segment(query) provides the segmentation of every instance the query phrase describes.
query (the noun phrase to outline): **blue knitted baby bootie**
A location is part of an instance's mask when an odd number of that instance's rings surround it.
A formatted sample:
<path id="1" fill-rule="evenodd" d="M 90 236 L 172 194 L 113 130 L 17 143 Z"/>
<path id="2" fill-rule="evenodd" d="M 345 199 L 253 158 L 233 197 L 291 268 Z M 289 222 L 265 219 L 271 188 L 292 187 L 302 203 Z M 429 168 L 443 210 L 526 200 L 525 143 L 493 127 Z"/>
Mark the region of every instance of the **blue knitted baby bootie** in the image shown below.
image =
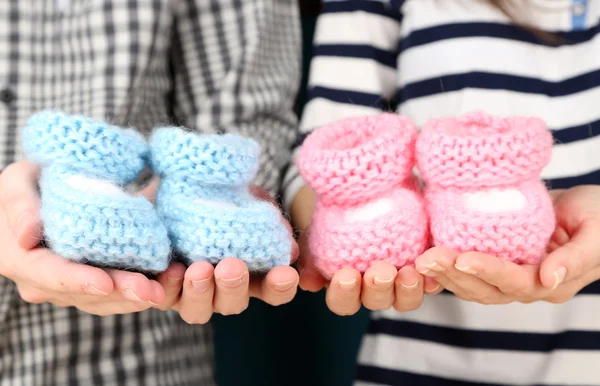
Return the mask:
<path id="1" fill-rule="evenodd" d="M 249 185 L 258 170 L 260 149 L 256 141 L 232 134 L 220 135 L 203 135 L 187 132 L 181 128 L 162 128 L 155 132 L 150 142 L 151 164 L 155 172 L 162 175 L 156 201 L 157 210 L 168 230 L 174 249 L 190 264 L 197 261 L 206 261 L 215 264 L 226 257 L 235 257 L 244 261 L 251 272 L 267 271 L 278 265 L 288 265 L 290 261 L 292 244 L 287 230 L 276 207 L 269 203 L 257 200 L 249 191 Z"/>
<path id="2" fill-rule="evenodd" d="M 157 273 L 167 269 L 170 256 L 170 243 L 166 229 L 161 223 L 153 206 L 146 198 L 127 194 L 122 188 L 134 180 L 144 167 L 148 152 L 147 144 L 143 136 L 133 130 L 119 128 L 81 116 L 71 116 L 60 112 L 45 111 L 32 115 L 23 131 L 23 149 L 28 159 L 43 166 L 40 184 L 42 205 L 41 214 L 45 237 L 51 249 L 64 258 L 97 266 Z"/>

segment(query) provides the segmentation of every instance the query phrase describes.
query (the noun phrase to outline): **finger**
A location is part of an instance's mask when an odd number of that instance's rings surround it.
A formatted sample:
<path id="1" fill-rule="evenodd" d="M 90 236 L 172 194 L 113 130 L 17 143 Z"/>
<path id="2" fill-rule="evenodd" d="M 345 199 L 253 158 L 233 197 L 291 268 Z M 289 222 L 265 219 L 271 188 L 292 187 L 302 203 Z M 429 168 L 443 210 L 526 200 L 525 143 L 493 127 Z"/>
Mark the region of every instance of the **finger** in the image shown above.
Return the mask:
<path id="1" fill-rule="evenodd" d="M 215 311 L 225 315 L 239 314 L 247 308 L 249 303 L 249 275 L 247 267 L 241 260 L 233 258 L 226 258 L 217 265 L 214 273 L 216 285 L 214 301 L 214 305 Z"/>
<path id="2" fill-rule="evenodd" d="M 352 315 L 359 311 L 361 304 L 360 300 L 361 282 L 361 275 L 357 270 L 350 268 L 343 268 L 334 275 L 330 284 L 327 289 L 326 296 L 326 302 L 331 311 L 339 315 Z"/>
<path id="3" fill-rule="evenodd" d="M 453 250 L 441 247 L 433 247 L 426 251 L 416 259 L 415 264 L 416 270 L 421 274 L 430 277 L 436 277 L 438 272 L 442 272 L 446 269 L 440 264 L 442 263 L 446 265 L 446 266 L 453 265 L 459 253 Z"/>
<path id="4" fill-rule="evenodd" d="M 444 290 L 443 286 L 439 283 L 437 282 L 435 278 L 428 277 L 424 277 L 423 290 L 425 295 L 429 295 L 430 296 L 438 294 Z"/>
<path id="5" fill-rule="evenodd" d="M 182 291 L 183 285 L 183 281 L 186 271 L 186 267 L 180 263 L 171 263 L 166 271 L 162 272 L 157 279 L 158 283 L 164 288 L 165 296 L 165 300 L 157 305 L 157 308 L 164 310 L 170 309 L 178 301 Z M 211 306 L 212 304 L 212 296 L 211 298 Z"/>
<path id="6" fill-rule="evenodd" d="M 145 186 L 139 191 L 137 193 L 138 196 L 143 196 L 149 201 L 153 203 L 154 203 L 157 191 L 160 184 L 160 180 L 157 176 L 153 176 L 149 183 Z"/>
<path id="7" fill-rule="evenodd" d="M 166 299 L 166 294 L 165 290 L 161 284 L 154 280 L 150 280 L 151 289 L 152 291 L 152 295 L 149 301 L 149 303 L 153 306 L 157 306 L 164 303 Z"/>
<path id="8" fill-rule="evenodd" d="M 158 291 L 151 282 L 147 277 L 139 273 L 125 271 L 113 269 L 105 270 L 111 277 L 117 290 L 121 292 L 121 298 L 129 301 L 141 303 L 151 302 L 157 304 L 164 300 L 164 290 L 161 289 L 159 292 L 163 292 L 160 296 L 154 291 Z"/>
<path id="9" fill-rule="evenodd" d="M 558 246 L 561 246 L 565 244 L 570 241 L 570 236 L 567 231 L 567 230 L 562 227 L 558 226 L 555 230 L 552 235 L 550 242 L 553 243 Z"/>
<path id="10" fill-rule="evenodd" d="M 99 296 L 105 296 L 113 292 L 114 286 L 111 276 L 101 269 L 73 262 L 58 256 L 43 248 L 38 248 L 27 253 L 17 261 L 12 261 L 8 267 L 11 277 L 18 277 L 40 289 L 50 292 L 83 294 Z"/>
<path id="11" fill-rule="evenodd" d="M 39 167 L 28 162 L 22 161 L 9 165 L 0 175 L 0 199 L 8 220 L 8 224 L 14 235 L 20 247 L 27 250 L 31 249 L 38 245 L 42 237 L 39 217 L 40 199 L 37 190 L 37 183 L 39 176 Z"/>
<path id="12" fill-rule="evenodd" d="M 120 299 L 115 301 L 95 302 L 81 302 L 75 305 L 76 308 L 86 313 L 93 314 L 91 315 L 105 316 L 121 314 L 129 314 L 144 311 L 151 307 L 150 303 L 144 302 L 138 302 L 124 301 Z"/>
<path id="13" fill-rule="evenodd" d="M 183 320 L 190 324 L 205 324 L 210 320 L 213 314 L 213 299 L 215 292 L 214 279 L 215 271 L 212 265 L 207 262 L 196 262 L 186 270 L 181 298 L 176 308 L 179 312 Z"/>
<path id="14" fill-rule="evenodd" d="M 547 254 L 549 254 L 557 249 L 562 246 L 569 242 L 570 238 L 569 234 L 565 228 L 559 225 L 558 224 L 552 235 L 546 249 Z"/>
<path id="15" fill-rule="evenodd" d="M 435 279 L 442 287 L 453 293 L 460 298 L 465 300 L 477 302 L 483 304 L 503 304 L 511 302 L 511 299 L 504 294 L 496 287 L 477 277 L 459 271 L 455 268 L 451 268 L 446 271 L 437 275 Z"/>
<path id="16" fill-rule="evenodd" d="M 424 299 L 423 288 L 424 281 L 422 276 L 418 273 L 414 267 L 406 266 L 398 270 L 398 274 L 395 280 L 395 295 L 394 308 L 400 312 L 410 311 L 418 309 L 421 305 Z"/>
<path id="17" fill-rule="evenodd" d="M 296 294 L 299 280 L 299 276 L 296 270 L 289 266 L 277 266 L 268 272 L 266 277 L 256 280 L 251 280 L 250 287 L 250 296 L 258 298 L 273 306 L 284 304 L 290 302 Z"/>
<path id="18" fill-rule="evenodd" d="M 391 263 L 384 261 L 380 261 L 374 263 L 363 275 L 361 300 L 364 306 L 371 310 L 385 310 L 390 308 L 394 301 L 394 281 L 398 272 L 396 268 Z"/>
<path id="19" fill-rule="evenodd" d="M 302 290 L 313 292 L 317 292 L 324 288 L 327 282 L 327 281 L 320 273 L 315 266 L 309 263 L 305 263 L 299 268 L 300 274 L 299 285 Z M 302 258 L 300 256 L 300 261 Z"/>
<path id="20" fill-rule="evenodd" d="M 290 237 L 291 247 L 290 265 L 294 263 L 298 260 L 300 253 L 300 249 L 295 239 L 294 240 L 293 232 L 292 228 L 288 221 L 287 221 L 282 215 L 281 220 L 285 226 L 288 231 L 289 237 Z"/>
<path id="21" fill-rule="evenodd" d="M 460 255 L 455 251 L 443 248 L 433 248 L 417 258 L 416 264 L 419 270 L 430 270 L 436 273 L 436 281 L 446 289 L 452 292 L 460 298 L 471 301 L 475 301 L 484 304 L 498 304 L 506 302 L 506 300 L 502 293 L 497 288 L 478 277 L 458 270 L 455 266 L 457 258 Z"/>
<path id="22" fill-rule="evenodd" d="M 17 283 L 17 290 L 22 300 L 28 303 L 33 304 L 41 304 L 47 302 L 64 302 L 64 299 L 56 299 L 55 293 L 41 290 L 30 285 Z M 66 306 L 70 304 L 65 304 Z"/>
<path id="23" fill-rule="evenodd" d="M 496 287 L 502 292 L 507 295 L 521 298 L 528 297 L 536 297 L 540 296 L 538 278 L 537 267 L 531 266 L 521 266 L 507 260 L 485 254 L 474 252 L 467 252 L 459 256 L 456 261 L 455 268 L 464 273 L 475 276 Z"/>
<path id="24" fill-rule="evenodd" d="M 249 189 L 252 195 L 256 198 L 262 201 L 266 201 L 274 205 L 274 206 L 278 206 L 276 202 L 271 195 L 267 190 L 257 185 L 251 185 Z"/>
<path id="25" fill-rule="evenodd" d="M 542 262 L 540 269 L 540 281 L 545 288 L 554 289 L 563 282 L 579 278 L 591 270 L 599 264 L 600 260 L 600 247 L 597 240 L 598 236 L 598 225 L 589 222 L 583 224 L 570 240 L 550 253 Z M 565 239 L 564 234 L 561 238 Z"/>
<path id="26" fill-rule="evenodd" d="M 306 232 L 303 232 L 299 238 L 300 256 L 298 266 L 300 275 L 299 284 L 300 288 L 306 291 L 315 292 L 319 291 L 325 287 L 327 281 L 314 265 L 314 257 L 308 246 L 308 236 Z"/>

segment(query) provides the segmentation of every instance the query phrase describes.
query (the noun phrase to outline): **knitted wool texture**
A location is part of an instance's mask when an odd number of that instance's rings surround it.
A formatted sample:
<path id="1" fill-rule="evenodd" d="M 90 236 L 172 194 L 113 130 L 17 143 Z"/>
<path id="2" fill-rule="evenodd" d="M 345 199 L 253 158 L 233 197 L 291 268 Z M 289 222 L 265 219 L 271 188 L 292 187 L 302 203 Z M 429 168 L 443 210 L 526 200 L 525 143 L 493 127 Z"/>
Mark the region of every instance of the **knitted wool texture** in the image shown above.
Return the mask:
<path id="1" fill-rule="evenodd" d="M 428 240 L 428 223 L 423 203 L 415 182 L 410 176 L 414 163 L 414 146 L 417 133 L 415 126 L 409 119 L 392 114 L 384 114 L 377 116 L 349 118 L 329 124 L 314 131 L 304 141 L 297 163 L 302 176 L 318 195 L 308 234 L 309 247 L 315 259 L 315 265 L 326 278 L 331 278 L 333 274 L 343 267 L 352 267 L 364 273 L 374 261 L 385 260 L 398 267 L 414 263 L 414 259 L 424 251 Z"/>
<path id="2" fill-rule="evenodd" d="M 150 145 L 153 170 L 161 175 L 161 183 L 157 195 L 156 204 L 159 215 L 167 227 L 174 248 L 188 264 L 198 261 L 208 261 L 214 265 L 226 257 L 235 257 L 243 260 L 252 272 L 267 271 L 278 265 L 290 265 L 292 240 L 277 208 L 270 203 L 258 200 L 249 192 L 249 184 L 254 178 L 259 166 L 260 147 L 255 141 L 234 134 L 216 135 L 203 135 L 189 132 L 181 128 L 159 128 L 153 135 Z"/>
<path id="3" fill-rule="evenodd" d="M 71 116 L 60 112 L 44 111 L 32 116 L 23 131 L 23 148 L 28 159 L 43 166 L 40 180 L 41 200 L 41 216 L 46 240 L 52 250 L 62 257 L 79 262 L 106 267 L 135 270 L 151 273 L 163 272 L 169 264 L 170 244 L 165 227 L 161 223 L 151 203 L 143 197 L 130 196 L 120 188 L 134 180 L 144 167 L 148 150 L 145 139 L 135 131 L 122 129 L 81 116 Z M 80 181 L 88 185 L 74 186 L 72 181 Z M 104 186 L 105 190 L 99 191 L 98 186 Z"/>
<path id="4" fill-rule="evenodd" d="M 555 227 L 555 216 L 551 199 L 545 186 L 540 179 L 540 173 L 550 160 L 553 139 L 544 122 L 538 118 L 511 117 L 502 119 L 480 112 L 474 112 L 459 118 L 447 118 L 430 120 L 423 128 L 416 144 L 417 163 L 422 176 L 427 185 L 425 196 L 434 244 L 462 252 L 477 251 L 496 256 L 518 263 L 536 264 L 544 256 L 547 245 Z"/>

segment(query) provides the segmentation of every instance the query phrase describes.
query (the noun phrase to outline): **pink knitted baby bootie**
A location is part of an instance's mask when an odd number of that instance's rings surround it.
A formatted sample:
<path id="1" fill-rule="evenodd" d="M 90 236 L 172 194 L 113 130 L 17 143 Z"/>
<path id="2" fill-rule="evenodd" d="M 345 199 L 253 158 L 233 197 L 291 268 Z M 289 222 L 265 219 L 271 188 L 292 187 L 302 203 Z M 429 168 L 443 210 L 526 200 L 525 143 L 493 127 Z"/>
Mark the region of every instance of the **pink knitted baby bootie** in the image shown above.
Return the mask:
<path id="1" fill-rule="evenodd" d="M 514 117 L 500 119 L 481 112 L 474 112 L 459 118 L 447 118 L 432 120 L 423 127 L 416 145 L 417 165 L 427 186 L 425 196 L 434 244 L 460 251 L 476 251 L 500 257 L 517 263 L 536 264 L 544 256 L 547 244 L 555 228 L 555 217 L 552 202 L 547 190 L 540 178 L 540 173 L 550 160 L 553 139 L 544 122 L 536 118 Z"/>
<path id="2" fill-rule="evenodd" d="M 424 251 L 428 238 L 428 224 L 423 202 L 414 180 L 409 178 L 414 164 L 414 146 L 416 138 L 416 128 L 410 120 L 393 114 L 345 119 L 325 126 L 313 132 L 305 141 L 297 161 L 300 173 L 317 194 L 317 201 L 308 232 L 309 247 L 315 258 L 315 265 L 326 278 L 330 279 L 335 272 L 344 267 L 352 267 L 364 273 L 374 261 L 385 260 L 398 267 L 411 263 Z"/>

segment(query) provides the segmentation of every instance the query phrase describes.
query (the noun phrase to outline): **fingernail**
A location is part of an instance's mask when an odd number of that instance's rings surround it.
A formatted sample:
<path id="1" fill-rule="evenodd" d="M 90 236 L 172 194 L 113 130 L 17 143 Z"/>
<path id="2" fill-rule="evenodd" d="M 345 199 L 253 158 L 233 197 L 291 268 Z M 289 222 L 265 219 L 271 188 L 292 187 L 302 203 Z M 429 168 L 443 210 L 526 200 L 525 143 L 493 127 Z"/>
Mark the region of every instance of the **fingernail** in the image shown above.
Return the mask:
<path id="1" fill-rule="evenodd" d="M 565 278 L 567 273 L 567 269 L 563 266 L 561 266 L 554 272 L 555 282 L 555 283 L 552 289 L 556 289 L 563 281 Z"/>
<path id="2" fill-rule="evenodd" d="M 220 283 L 224 286 L 230 288 L 234 288 L 246 283 L 247 282 L 247 278 L 248 276 L 246 271 L 242 275 L 236 278 L 230 279 L 219 279 Z"/>
<path id="3" fill-rule="evenodd" d="M 149 301 L 149 305 L 150 304 L 153 306 L 158 306 L 158 304 L 151 301 Z"/>
<path id="4" fill-rule="evenodd" d="M 381 277 L 377 276 L 375 276 L 373 280 L 373 282 L 374 284 L 379 286 L 388 285 L 394 280 L 394 277 L 390 276 Z"/>
<path id="5" fill-rule="evenodd" d="M 87 283 L 86 284 L 84 287 L 84 292 L 90 295 L 99 295 L 106 296 L 109 294 L 107 293 L 102 291 L 97 288 L 91 284 Z"/>
<path id="6" fill-rule="evenodd" d="M 345 291 L 349 291 L 355 288 L 356 286 L 357 281 L 356 278 L 354 278 L 350 280 L 339 280 L 338 282 L 341 289 Z"/>
<path id="7" fill-rule="evenodd" d="M 280 283 L 274 283 L 272 284 L 274 288 L 280 291 L 286 291 L 292 288 L 295 284 L 295 280 L 291 280 L 293 281 L 289 281 Z"/>
<path id="8" fill-rule="evenodd" d="M 430 272 L 430 270 L 426 268 L 420 267 L 417 266 L 416 268 L 417 272 L 423 275 L 424 275 Z"/>
<path id="9" fill-rule="evenodd" d="M 460 271 L 465 273 L 473 275 L 477 275 L 478 273 L 477 271 L 472 268 L 468 266 L 461 266 L 455 265 L 455 268 Z"/>
<path id="10" fill-rule="evenodd" d="M 428 265 L 425 265 L 425 267 L 437 272 L 445 272 L 446 270 L 445 268 L 436 262 L 434 262 Z"/>
<path id="11" fill-rule="evenodd" d="M 142 301 L 131 289 L 125 289 L 122 293 L 123 297 L 131 301 L 139 302 L 143 302 Z"/>
<path id="12" fill-rule="evenodd" d="M 401 287 L 406 290 L 411 290 L 415 289 L 419 285 L 419 281 L 417 281 L 417 282 L 411 285 L 407 285 L 403 283 L 401 283 Z"/>
<path id="13" fill-rule="evenodd" d="M 178 284 L 182 279 L 183 281 L 183 277 L 177 278 L 171 277 L 167 277 L 167 280 L 168 284 L 173 285 Z"/>
<path id="14" fill-rule="evenodd" d="M 417 272 L 418 272 L 423 275 L 430 277 L 436 277 L 436 273 L 429 269 L 427 269 L 417 268 Z"/>
<path id="15" fill-rule="evenodd" d="M 198 280 L 192 281 L 192 286 L 196 291 L 200 292 L 204 292 L 210 288 L 211 283 L 211 279 L 210 277 L 202 280 Z"/>
<path id="16" fill-rule="evenodd" d="M 425 290 L 426 293 L 432 293 L 438 290 L 441 286 L 439 283 L 437 286 L 431 289 Z"/>

